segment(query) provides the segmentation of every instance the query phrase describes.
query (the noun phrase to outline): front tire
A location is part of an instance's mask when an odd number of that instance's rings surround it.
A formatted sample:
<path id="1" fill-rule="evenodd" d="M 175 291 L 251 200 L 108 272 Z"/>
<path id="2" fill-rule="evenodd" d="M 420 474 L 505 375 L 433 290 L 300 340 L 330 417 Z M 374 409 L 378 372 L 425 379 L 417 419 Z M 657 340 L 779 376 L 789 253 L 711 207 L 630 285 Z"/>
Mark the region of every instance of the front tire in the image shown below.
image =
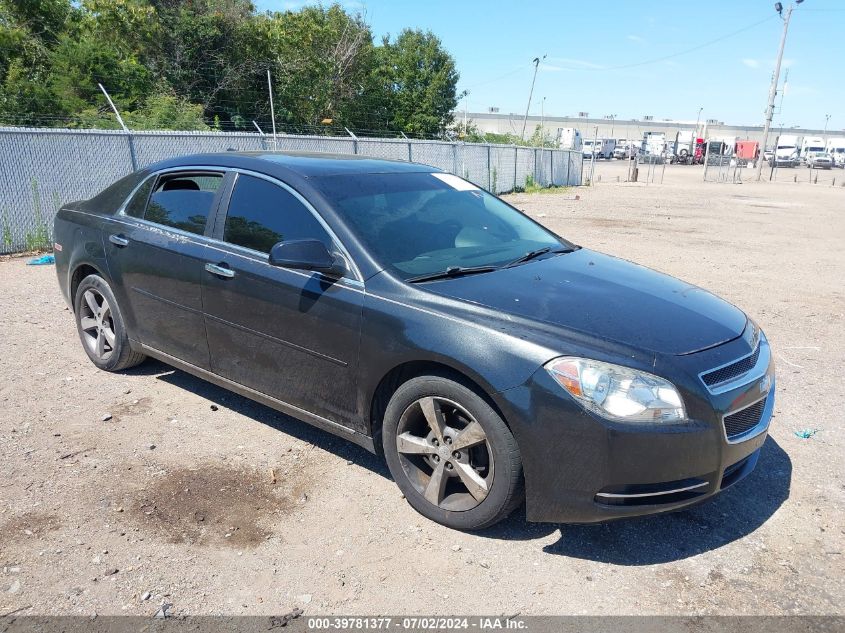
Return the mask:
<path id="1" fill-rule="evenodd" d="M 461 530 L 476 530 L 488 527 L 504 519 L 522 502 L 524 491 L 521 458 L 515 439 L 503 420 L 484 398 L 465 385 L 443 376 L 425 376 L 412 379 L 398 388 L 387 406 L 382 433 L 384 453 L 392 476 L 410 504 L 425 517 L 448 527 Z"/>
<path id="2" fill-rule="evenodd" d="M 106 281 L 98 275 L 92 274 L 82 280 L 77 289 L 74 301 L 74 310 L 78 333 L 84 349 L 90 359 L 97 367 L 106 371 L 116 372 L 139 364 L 145 360 L 146 356 L 131 349 L 123 317 L 114 294 Z"/>

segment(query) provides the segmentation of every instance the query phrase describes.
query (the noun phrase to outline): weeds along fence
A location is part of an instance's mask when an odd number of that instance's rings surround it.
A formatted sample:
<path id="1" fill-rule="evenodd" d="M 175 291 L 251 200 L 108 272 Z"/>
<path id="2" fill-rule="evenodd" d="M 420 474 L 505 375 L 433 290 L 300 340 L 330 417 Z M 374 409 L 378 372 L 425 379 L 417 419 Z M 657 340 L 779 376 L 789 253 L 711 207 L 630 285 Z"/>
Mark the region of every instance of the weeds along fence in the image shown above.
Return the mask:
<path id="1" fill-rule="evenodd" d="M 453 143 L 438 141 L 282 135 L 274 142 L 271 137 L 247 133 L 155 131 L 125 133 L 121 131 L 0 127 L 0 255 L 50 247 L 53 217 L 62 204 L 70 201 L 89 198 L 122 176 L 161 160 L 185 154 L 239 150 L 270 150 L 354 154 L 422 163 L 461 176 L 494 193 L 505 193 L 533 183 L 542 186 L 581 185 L 582 157 L 580 152 L 498 145 Z"/>

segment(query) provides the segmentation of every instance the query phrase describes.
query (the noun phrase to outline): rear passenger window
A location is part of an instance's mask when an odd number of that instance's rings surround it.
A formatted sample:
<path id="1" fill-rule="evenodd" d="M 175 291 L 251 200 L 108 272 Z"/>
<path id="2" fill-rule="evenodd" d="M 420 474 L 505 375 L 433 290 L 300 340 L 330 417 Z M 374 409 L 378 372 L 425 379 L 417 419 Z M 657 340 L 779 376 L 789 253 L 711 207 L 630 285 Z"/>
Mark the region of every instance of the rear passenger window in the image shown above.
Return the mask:
<path id="1" fill-rule="evenodd" d="M 224 241 L 268 254 L 273 245 L 281 241 L 304 239 L 316 239 L 322 241 L 330 251 L 333 247 L 332 241 L 325 229 L 311 212 L 302 203 L 299 199 L 287 190 L 266 180 L 241 174 L 237 180 L 230 200 L 224 231 Z"/>
<path id="2" fill-rule="evenodd" d="M 155 182 L 155 177 L 150 177 L 140 186 L 124 209 L 124 213 L 132 217 L 140 218 L 144 217 L 144 213 L 150 193 Z"/>
<path id="3" fill-rule="evenodd" d="M 222 182 L 222 174 L 169 174 L 160 177 L 150 198 L 144 218 L 149 221 L 197 234 L 204 234 L 206 224 L 216 193 Z"/>

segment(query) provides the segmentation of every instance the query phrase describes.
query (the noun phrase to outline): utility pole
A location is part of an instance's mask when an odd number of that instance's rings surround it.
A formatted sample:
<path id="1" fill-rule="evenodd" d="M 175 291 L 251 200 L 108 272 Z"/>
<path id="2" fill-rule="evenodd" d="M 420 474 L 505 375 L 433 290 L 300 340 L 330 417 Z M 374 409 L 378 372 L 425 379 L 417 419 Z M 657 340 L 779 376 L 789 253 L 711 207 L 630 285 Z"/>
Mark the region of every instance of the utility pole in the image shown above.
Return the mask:
<path id="1" fill-rule="evenodd" d="M 783 19 L 784 24 L 775 69 L 770 87 L 762 140 L 762 150 L 765 151 L 775 108 L 775 102 L 780 73 L 790 19 L 795 6 L 795 4 L 790 4 Z M 762 161 L 758 159 L 756 171 L 756 181 L 761 181 L 762 175 Z M 776 10 L 781 13 L 783 9 L 782 5 L 779 1 L 775 6 Z M 802 0 L 796 0 L 796 5 L 804 1 Z"/>
<path id="2" fill-rule="evenodd" d="M 826 138 L 828 127 L 829 121 L 831 117 L 831 115 L 826 113 L 825 117 L 825 121 L 824 132 L 823 136 L 825 137 L 825 141 L 827 140 Z"/>
<path id="3" fill-rule="evenodd" d="M 532 62 L 535 66 L 535 69 L 533 77 L 527 105 L 523 123 L 521 138 L 524 142 L 525 138 L 525 133 L 528 115 L 533 94 L 533 91 L 535 83 L 539 65 L 541 58 L 535 57 Z M 542 58 L 543 60 L 547 57 L 544 54 Z"/>
<path id="4" fill-rule="evenodd" d="M 699 109 L 694 130 L 694 136 L 697 137 L 693 139 L 693 145 L 695 145 L 696 138 L 698 138 L 698 128 L 702 111 L 703 111 L 703 106 L 699 108 Z M 695 147 L 692 148 L 695 149 Z"/>

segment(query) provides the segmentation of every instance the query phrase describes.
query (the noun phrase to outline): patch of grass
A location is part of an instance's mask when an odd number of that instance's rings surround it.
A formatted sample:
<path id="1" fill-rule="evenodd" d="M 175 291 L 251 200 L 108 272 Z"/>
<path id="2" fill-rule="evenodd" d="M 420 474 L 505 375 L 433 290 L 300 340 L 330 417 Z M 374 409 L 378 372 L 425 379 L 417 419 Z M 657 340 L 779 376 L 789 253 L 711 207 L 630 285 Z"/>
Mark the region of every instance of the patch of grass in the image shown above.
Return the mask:
<path id="1" fill-rule="evenodd" d="M 571 187 L 567 186 L 562 186 L 552 185 L 548 187 L 542 187 L 538 185 L 531 189 L 526 189 L 526 193 L 549 194 L 558 194 L 567 192 Z"/>
<path id="2" fill-rule="evenodd" d="M 50 242 L 49 229 L 44 221 L 43 216 L 40 192 L 37 181 L 33 178 L 31 182 L 33 194 L 33 199 L 35 226 L 33 230 L 26 233 L 25 237 L 26 247 L 28 251 L 36 251 L 49 250 L 50 246 Z"/>
<path id="3" fill-rule="evenodd" d="M 13 239 L 11 231 L 11 227 L 9 221 L 6 209 L 4 207 L 2 214 L 2 242 L 4 246 L 7 250 L 11 248 L 13 243 Z"/>

